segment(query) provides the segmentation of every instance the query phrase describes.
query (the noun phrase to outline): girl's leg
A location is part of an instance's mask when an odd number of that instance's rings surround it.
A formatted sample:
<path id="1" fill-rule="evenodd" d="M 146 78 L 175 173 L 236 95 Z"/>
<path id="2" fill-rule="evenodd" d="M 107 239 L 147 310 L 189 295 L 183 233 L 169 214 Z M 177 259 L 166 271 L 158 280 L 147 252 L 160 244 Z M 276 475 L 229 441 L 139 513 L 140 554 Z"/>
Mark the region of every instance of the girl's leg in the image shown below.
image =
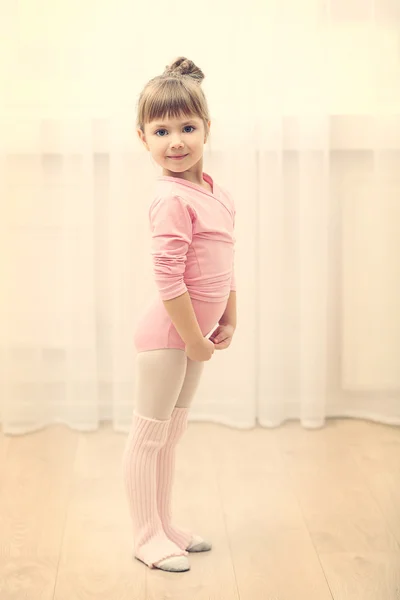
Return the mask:
<path id="1" fill-rule="evenodd" d="M 144 417 L 162 420 L 170 419 L 173 410 L 179 398 L 185 381 L 187 368 L 187 354 L 182 350 L 169 348 L 149 351 L 138 353 L 136 359 L 135 400 L 135 412 Z"/>
<path id="2" fill-rule="evenodd" d="M 196 362 L 187 358 L 186 376 L 175 407 L 172 413 L 170 425 L 166 442 L 158 455 L 157 466 L 157 501 L 158 509 L 164 530 L 168 537 L 183 550 L 199 551 L 210 550 L 211 546 L 200 537 L 187 530 L 172 524 L 172 491 L 174 476 L 176 447 L 187 428 L 188 414 L 202 375 L 204 367 L 204 362 Z"/>
<path id="3" fill-rule="evenodd" d="M 204 368 L 205 363 L 203 362 L 193 361 L 186 356 L 187 362 L 185 378 L 178 398 L 175 407 L 178 408 L 190 408 L 199 385 Z"/>
<path id="4" fill-rule="evenodd" d="M 168 538 L 164 531 L 157 507 L 157 455 L 166 442 L 172 411 L 178 399 L 185 378 L 187 362 L 186 354 L 182 350 L 166 349 L 138 353 L 136 366 L 135 407 L 131 430 L 128 437 L 123 459 L 124 480 L 133 526 L 135 556 L 151 567 L 165 568 L 159 563 L 170 557 L 183 557 L 188 554 Z"/>

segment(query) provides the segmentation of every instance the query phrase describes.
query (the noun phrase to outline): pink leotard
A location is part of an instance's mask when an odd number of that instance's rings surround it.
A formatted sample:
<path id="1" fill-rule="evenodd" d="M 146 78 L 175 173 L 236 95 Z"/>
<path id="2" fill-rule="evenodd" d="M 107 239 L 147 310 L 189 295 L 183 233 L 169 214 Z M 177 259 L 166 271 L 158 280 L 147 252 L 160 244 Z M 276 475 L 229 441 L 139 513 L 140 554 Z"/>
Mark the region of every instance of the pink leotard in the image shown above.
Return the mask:
<path id="1" fill-rule="evenodd" d="M 172 322 L 162 301 L 172 299 L 188 291 L 202 333 L 205 337 L 214 329 L 224 312 L 231 290 L 236 290 L 234 271 L 234 234 L 235 208 L 231 195 L 213 181 L 210 175 L 203 172 L 203 179 L 212 186 L 212 192 L 198 184 L 170 176 L 157 176 L 155 197 L 149 209 L 149 217 L 152 240 L 153 273 L 158 290 L 157 296 L 140 319 L 135 331 L 134 342 L 138 352 L 164 348 L 185 349 L 185 344 Z"/>

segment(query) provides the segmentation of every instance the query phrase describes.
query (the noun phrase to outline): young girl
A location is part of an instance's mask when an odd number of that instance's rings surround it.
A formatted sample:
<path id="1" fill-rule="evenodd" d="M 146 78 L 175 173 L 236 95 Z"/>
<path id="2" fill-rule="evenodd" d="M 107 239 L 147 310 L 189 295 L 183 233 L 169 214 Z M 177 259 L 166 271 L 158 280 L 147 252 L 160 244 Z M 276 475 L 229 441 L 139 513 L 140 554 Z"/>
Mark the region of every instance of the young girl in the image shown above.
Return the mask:
<path id="1" fill-rule="evenodd" d="M 233 269 L 235 209 L 230 195 L 203 171 L 203 148 L 209 134 L 210 124 L 207 102 L 200 85 L 205 75 L 190 61 L 181 56 L 160 75 L 149 81 L 139 97 L 137 126 L 139 137 L 156 162 L 162 167 L 162 175 L 157 177 L 154 199 L 149 209 L 154 275 L 159 294 L 142 318 L 135 333 L 135 344 L 137 352 L 133 422 L 123 457 L 124 480 L 133 526 L 134 556 L 151 568 L 173 571 L 189 571 L 188 552 L 209 551 L 212 544 L 172 522 L 171 501 L 176 446 L 187 427 L 188 413 L 206 361 L 210 360 L 215 350 L 224 349 L 230 345 L 236 326 L 236 291 Z"/>

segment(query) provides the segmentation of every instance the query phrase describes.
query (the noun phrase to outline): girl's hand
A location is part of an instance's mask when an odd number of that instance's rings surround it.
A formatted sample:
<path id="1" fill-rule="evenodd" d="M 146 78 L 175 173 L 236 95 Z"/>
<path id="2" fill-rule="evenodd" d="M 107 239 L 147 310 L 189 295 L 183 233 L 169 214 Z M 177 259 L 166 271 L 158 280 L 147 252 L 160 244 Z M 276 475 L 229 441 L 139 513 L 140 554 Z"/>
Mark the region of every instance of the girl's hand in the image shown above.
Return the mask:
<path id="1" fill-rule="evenodd" d="M 231 343 L 235 329 L 232 325 L 228 324 L 218 326 L 209 339 L 213 342 L 215 346 L 215 350 L 220 350 L 228 348 Z"/>
<path id="2" fill-rule="evenodd" d="M 214 352 L 215 348 L 213 343 L 208 339 L 203 337 L 198 339 L 197 341 L 189 344 L 186 344 L 185 349 L 187 356 L 192 360 L 201 362 L 210 360 Z"/>

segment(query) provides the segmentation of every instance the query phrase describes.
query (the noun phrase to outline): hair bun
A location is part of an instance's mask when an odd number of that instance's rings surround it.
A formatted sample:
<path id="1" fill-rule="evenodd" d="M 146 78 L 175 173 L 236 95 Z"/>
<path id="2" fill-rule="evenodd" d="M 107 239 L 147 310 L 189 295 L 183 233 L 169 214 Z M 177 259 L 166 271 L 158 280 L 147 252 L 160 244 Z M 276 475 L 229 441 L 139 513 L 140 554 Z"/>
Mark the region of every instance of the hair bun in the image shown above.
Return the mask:
<path id="1" fill-rule="evenodd" d="M 179 57 L 169 65 L 167 65 L 164 74 L 171 76 L 189 76 L 194 79 L 198 82 L 201 83 L 205 76 L 203 72 L 190 60 L 185 57 Z"/>

